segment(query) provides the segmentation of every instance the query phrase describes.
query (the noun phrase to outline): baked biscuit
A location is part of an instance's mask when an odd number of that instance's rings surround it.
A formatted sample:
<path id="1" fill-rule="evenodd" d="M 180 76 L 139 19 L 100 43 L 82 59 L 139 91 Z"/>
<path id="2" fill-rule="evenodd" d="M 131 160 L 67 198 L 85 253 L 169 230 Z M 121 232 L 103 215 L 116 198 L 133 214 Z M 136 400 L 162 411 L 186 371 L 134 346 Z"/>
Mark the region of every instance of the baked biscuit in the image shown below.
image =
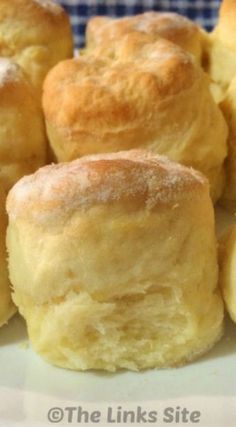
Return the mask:
<path id="1" fill-rule="evenodd" d="M 67 368 L 80 370 L 101 369 L 112 371 L 121 368 L 136 370 L 148 368 L 175 366 L 191 361 L 212 347 L 222 334 L 223 306 L 217 287 L 218 271 L 213 207 L 209 195 L 208 182 L 201 174 L 193 170 L 171 162 L 166 158 L 139 150 L 86 157 L 70 163 L 47 166 L 18 182 L 9 194 L 7 204 L 9 223 L 7 237 L 10 277 L 14 287 L 14 300 L 27 323 L 30 338 L 35 350 L 51 363 Z"/>
<path id="2" fill-rule="evenodd" d="M 0 185 L 0 327 L 7 322 L 11 316 L 15 313 L 16 309 L 11 299 L 11 295 L 10 284 L 8 276 L 7 260 L 6 245 L 6 235 L 7 221 L 7 217 L 5 209 L 5 195 L 3 190 Z"/>
<path id="3" fill-rule="evenodd" d="M 93 55 L 89 55 L 61 62 L 49 72 L 44 85 L 43 104 L 49 140 L 56 159 L 60 161 L 68 161 L 88 154 L 126 150 L 134 148 L 145 148 L 157 153 L 167 155 L 170 159 L 195 168 L 204 173 L 210 181 L 212 198 L 216 200 L 221 193 L 223 182 L 223 163 L 227 151 L 226 142 L 228 130 L 223 115 L 213 100 L 209 90 L 209 82 L 206 75 L 189 54 L 167 40 L 160 39 L 154 43 L 152 36 L 137 33 L 129 34 L 113 45 L 112 59 Z"/>
<path id="4" fill-rule="evenodd" d="M 73 56 L 73 51 L 72 33 L 70 27 L 69 19 L 64 10 L 57 4 L 50 0 L 0 0 L 0 56 L 12 58 L 16 62 L 22 67 L 32 83 L 37 90 L 39 96 L 41 96 L 41 90 L 43 81 L 48 71 L 59 61 Z"/>
<path id="5" fill-rule="evenodd" d="M 220 283 L 222 291 L 223 296 L 227 310 L 230 315 L 231 319 L 236 323 L 236 226 L 233 226 L 223 237 L 220 242 L 219 258 L 220 268 Z"/>
<path id="6" fill-rule="evenodd" d="M 20 178 L 25 175 L 33 172 L 46 163 L 47 153 L 47 148 L 46 135 L 42 112 L 35 97 L 33 89 L 31 85 L 19 65 L 6 58 L 0 58 L 0 183 L 6 191 Z"/>
<path id="7" fill-rule="evenodd" d="M 223 100 L 220 105 L 223 112 L 229 128 L 228 145 L 228 155 L 225 164 L 225 184 L 223 193 L 221 199 L 221 204 L 228 209 L 235 212 L 236 210 L 236 75 L 231 83 L 226 92 Z"/>
<path id="8" fill-rule="evenodd" d="M 101 45 L 103 50 L 103 55 L 110 55 L 113 43 L 130 33 L 138 31 L 151 36 L 156 40 L 161 37 L 175 43 L 193 55 L 200 64 L 202 58 L 202 45 L 204 38 L 203 30 L 190 20 L 182 16 L 175 13 L 168 13 L 152 11 L 130 17 L 116 19 L 100 16 L 92 18 L 88 23 L 86 31 L 86 48 L 84 53 L 91 53 Z"/>
<path id="9" fill-rule="evenodd" d="M 221 4 L 219 15 L 219 20 L 209 39 L 208 54 L 208 62 L 206 66 L 207 70 L 210 74 L 213 80 L 221 85 L 224 90 L 226 90 L 232 79 L 236 74 L 236 0 L 223 0 Z"/>

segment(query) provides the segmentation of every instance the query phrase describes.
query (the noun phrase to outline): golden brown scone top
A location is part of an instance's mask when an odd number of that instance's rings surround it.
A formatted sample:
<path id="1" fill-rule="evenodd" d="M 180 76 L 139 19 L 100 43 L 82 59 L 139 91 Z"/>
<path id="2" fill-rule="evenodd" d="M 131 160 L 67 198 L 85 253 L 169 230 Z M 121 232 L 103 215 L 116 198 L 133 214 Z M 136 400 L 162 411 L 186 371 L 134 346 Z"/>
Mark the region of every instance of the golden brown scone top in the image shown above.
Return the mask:
<path id="1" fill-rule="evenodd" d="M 154 104 L 162 101 L 191 87 L 202 75 L 200 68 L 196 67 L 190 55 L 177 46 L 161 38 L 154 43 L 147 43 L 149 36 L 144 37 L 138 33 L 134 33 L 127 36 L 114 46 L 114 52 L 115 60 L 90 56 L 84 56 L 74 59 L 61 62 L 48 74 L 44 84 L 44 90 L 43 105 L 47 120 L 52 121 L 55 125 L 72 133 L 88 129 L 90 133 L 96 130 L 96 133 L 103 135 L 112 128 L 118 131 L 127 128 L 131 128 L 147 121 L 151 121 L 154 109 Z M 79 116 L 79 122 L 75 118 Z M 143 124 L 143 133 L 145 129 Z"/>
<path id="2" fill-rule="evenodd" d="M 138 31 L 144 34 L 150 35 L 156 39 L 160 37 L 173 42 L 189 52 L 191 52 L 200 62 L 201 52 L 201 32 L 199 27 L 191 21 L 184 17 L 175 13 L 152 12 L 152 11 L 130 17 L 115 19 L 104 17 L 96 17 L 91 19 L 88 24 L 86 33 L 87 49 L 89 53 L 99 46 L 103 47 L 104 54 L 109 54 L 109 50 L 113 42 L 120 39 L 127 34 Z"/>
<path id="3" fill-rule="evenodd" d="M 72 32 L 70 26 L 69 19 L 63 8 L 54 2 L 49 0 L 0 0 L 0 56 L 12 58 L 22 66 L 32 82 L 36 87 L 40 86 L 48 70 L 60 60 L 72 56 L 73 51 L 72 40 Z"/>
<path id="4" fill-rule="evenodd" d="M 170 161 L 166 157 L 155 155 L 143 150 L 131 150 L 115 153 L 89 156 L 67 163 L 46 166 L 38 170 L 35 174 L 22 178 L 9 193 L 7 203 L 7 210 L 11 218 L 18 218 L 41 223 L 49 222 L 54 224 L 65 220 L 75 211 L 102 204 L 124 203 L 127 207 L 131 201 L 132 209 L 139 208 L 145 205 L 147 209 L 153 209 L 157 206 L 167 206 L 174 207 L 175 203 L 192 198 L 201 197 L 202 191 L 208 191 L 208 182 L 199 172 Z"/>
<path id="5" fill-rule="evenodd" d="M 120 151 L 136 148 L 148 149 L 159 154 L 164 154 L 173 160 L 202 171 L 210 179 L 212 196 L 215 201 L 221 192 L 223 179 L 222 166 L 226 153 L 227 128 L 221 113 L 211 96 L 209 89 L 209 79 L 191 55 L 175 44 L 160 38 L 154 42 L 152 36 L 138 32 L 131 32 L 112 45 L 111 56 L 87 55 L 61 62 L 50 71 L 44 83 L 43 98 L 43 106 L 50 145 L 56 161 L 69 161 L 89 154 Z"/>

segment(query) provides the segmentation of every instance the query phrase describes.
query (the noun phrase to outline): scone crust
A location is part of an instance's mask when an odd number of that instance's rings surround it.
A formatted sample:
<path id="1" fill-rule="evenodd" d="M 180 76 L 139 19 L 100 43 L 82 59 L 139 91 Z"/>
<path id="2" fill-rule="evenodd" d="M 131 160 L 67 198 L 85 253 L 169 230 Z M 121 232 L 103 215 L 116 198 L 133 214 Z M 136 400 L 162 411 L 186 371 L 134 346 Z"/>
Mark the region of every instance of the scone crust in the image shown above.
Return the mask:
<path id="1" fill-rule="evenodd" d="M 0 327 L 6 323 L 16 311 L 16 306 L 13 304 L 11 296 L 11 287 L 8 274 L 7 258 L 6 245 L 6 235 L 7 221 L 7 217 L 5 209 L 5 205 L 6 199 L 4 191 L 0 184 Z"/>
<path id="2" fill-rule="evenodd" d="M 220 7 L 219 14 L 219 22 L 217 26 L 215 31 L 216 31 L 223 35 L 223 34 L 227 35 L 227 33 L 232 35 L 231 36 L 228 40 L 229 44 L 233 43 L 232 37 L 234 34 L 236 38 L 235 24 L 236 16 L 236 1 L 234 0 L 223 0 Z M 225 41 L 227 41 L 227 37 L 226 36 Z"/>
<path id="3" fill-rule="evenodd" d="M 236 206 L 236 96 L 236 77 L 234 77 L 231 82 L 220 105 L 227 123 L 229 127 L 228 144 L 228 154 L 225 163 L 225 183 L 223 192 L 221 198 L 220 202 L 224 207 L 233 212 L 235 212 Z"/>
<path id="4" fill-rule="evenodd" d="M 219 12 L 219 18 L 217 24 L 210 35 L 206 49 L 206 69 L 213 81 L 219 83 L 224 93 L 228 87 L 236 73 L 236 50 L 235 46 L 236 40 L 236 4 L 234 0 L 222 0 Z"/>
<path id="5" fill-rule="evenodd" d="M 93 17 L 88 23 L 86 34 L 86 47 L 85 52 L 90 52 L 102 45 L 104 52 L 108 53 L 114 42 L 127 34 L 138 31 L 143 34 L 147 34 L 156 39 L 160 37 L 170 41 L 180 46 L 185 50 L 193 54 L 200 63 L 201 53 L 201 33 L 199 27 L 191 21 L 186 18 L 175 13 L 166 12 L 145 12 L 145 13 L 129 17 L 118 19 L 113 19 L 105 17 Z"/>
<path id="6" fill-rule="evenodd" d="M 11 0 L 10 2 L 7 0 L 1 0 L 0 7 L 0 34 L 2 29 L 8 29 L 8 31 L 1 34 L 3 49 L 5 40 L 5 46 L 13 53 L 18 49 L 22 49 L 31 45 L 44 45 L 47 43 L 53 42 L 57 32 L 59 39 L 63 34 L 68 35 L 71 31 L 69 23 L 69 19 L 63 8 L 55 2 L 50 0 Z M 11 28 L 8 24 L 15 21 L 15 24 Z"/>
<path id="7" fill-rule="evenodd" d="M 46 118 L 52 125 L 57 126 L 72 134 L 77 131 L 82 132 L 88 128 L 88 132 L 95 130 L 102 135 L 108 133 L 110 127 L 117 128 L 117 132 L 136 128 L 140 119 L 144 124 L 149 116 L 153 114 L 153 105 L 190 88 L 201 76 L 200 72 L 194 65 L 191 57 L 175 45 L 164 40 L 159 40 L 155 43 L 147 43 L 154 41 L 148 36 L 144 37 L 138 33 L 127 36 L 116 45 L 114 50 L 115 62 L 105 58 L 86 56 L 61 62 L 49 73 L 44 84 L 43 106 Z M 79 116 L 79 123 L 75 120 Z"/>
<path id="8" fill-rule="evenodd" d="M 63 222 L 75 209 L 83 211 L 94 205 L 124 203 L 138 209 L 143 208 L 156 209 L 160 206 L 172 206 L 182 200 L 190 200 L 197 197 L 201 198 L 203 191 L 208 191 L 208 182 L 202 174 L 194 170 L 170 161 L 164 156 L 155 156 L 147 151 L 137 150 L 132 150 L 117 153 L 88 156 L 69 163 L 62 163 L 41 168 L 35 174 L 22 178 L 14 187 L 8 196 L 7 203 L 7 210 L 11 218 L 40 222 L 50 221 L 55 224 L 55 221 Z"/>
<path id="9" fill-rule="evenodd" d="M 236 244 L 236 226 L 234 225 L 224 234 L 220 240 L 219 245 L 219 263 L 220 269 L 219 282 L 221 287 L 222 293 L 227 311 L 234 322 L 236 322 L 236 282 L 235 278 Z"/>
<path id="10" fill-rule="evenodd" d="M 44 165 L 47 160 L 47 143 L 42 111 L 35 97 L 34 91 L 25 74 L 18 64 L 7 58 L 1 58 L 0 61 L 0 167 L 0 182 L 7 192 L 15 182 L 23 176 L 33 172 L 38 168 Z"/>
<path id="11" fill-rule="evenodd" d="M 50 68 L 56 64 L 59 60 L 71 57 L 73 53 L 73 49 L 72 32 L 70 26 L 69 19 L 63 8 L 51 0 L 10 0 L 2 0 L 0 3 L 0 55 L 4 57 L 9 57 L 22 66 L 31 82 L 40 93 L 45 76 Z"/>
<path id="12" fill-rule="evenodd" d="M 190 55 L 169 41 L 161 39 L 154 42 L 152 36 L 138 32 L 132 32 L 113 44 L 110 57 L 103 57 L 100 51 L 71 60 L 62 62 L 49 72 L 44 84 L 43 104 L 49 141 L 55 158 L 59 161 L 69 161 L 88 154 L 127 150 L 135 148 L 147 149 L 159 154 L 167 155 L 170 159 L 199 170 L 207 176 L 210 182 L 212 198 L 217 200 L 222 190 L 223 180 L 223 162 L 226 156 L 227 127 L 221 112 L 213 100 L 209 90 L 209 80 Z"/>

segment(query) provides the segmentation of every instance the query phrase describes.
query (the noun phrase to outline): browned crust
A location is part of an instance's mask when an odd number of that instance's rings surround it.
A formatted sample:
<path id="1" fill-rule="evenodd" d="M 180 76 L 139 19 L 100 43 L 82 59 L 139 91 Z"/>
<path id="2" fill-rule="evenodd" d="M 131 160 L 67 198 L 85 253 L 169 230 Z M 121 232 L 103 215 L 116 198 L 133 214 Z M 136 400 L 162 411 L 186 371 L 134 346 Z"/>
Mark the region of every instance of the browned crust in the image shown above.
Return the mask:
<path id="1" fill-rule="evenodd" d="M 69 134 L 80 132 L 99 132 L 103 134 L 110 132 L 111 126 L 113 131 L 128 128 L 135 128 L 137 123 L 143 122 L 152 115 L 156 107 L 168 97 L 172 96 L 188 89 L 201 77 L 201 70 L 196 67 L 190 56 L 180 48 L 169 42 L 161 39 L 153 43 L 147 43 L 147 38 L 143 39 L 137 32 L 124 38 L 119 44 L 119 48 L 115 49 L 116 60 L 102 59 L 98 57 L 86 56 L 61 62 L 49 72 L 44 85 L 43 105 L 46 119 L 50 124 L 60 128 Z"/>

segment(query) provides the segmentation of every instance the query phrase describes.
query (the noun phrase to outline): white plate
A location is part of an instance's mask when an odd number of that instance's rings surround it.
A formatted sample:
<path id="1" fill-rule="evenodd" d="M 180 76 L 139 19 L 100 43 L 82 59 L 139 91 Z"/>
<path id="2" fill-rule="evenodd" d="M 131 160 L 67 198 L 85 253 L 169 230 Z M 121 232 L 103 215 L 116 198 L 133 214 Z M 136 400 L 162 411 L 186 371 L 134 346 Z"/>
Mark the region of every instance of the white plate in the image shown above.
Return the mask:
<path id="1" fill-rule="evenodd" d="M 227 320 L 226 331 L 223 339 L 217 344 L 215 348 L 195 363 L 181 368 L 170 370 L 150 370 L 142 373 L 124 372 L 113 374 L 90 372 L 81 373 L 63 370 L 49 365 L 33 352 L 28 344 L 25 325 L 21 317 L 15 316 L 8 325 L 0 329 L 0 427 L 31 426 L 49 426 L 55 423 L 59 426 L 96 425 L 103 427 L 108 426 L 138 426 L 142 425 L 169 426 L 182 426 L 197 425 L 203 427 L 236 427 L 236 327 L 231 321 Z M 236 220 L 222 210 L 218 210 L 217 215 L 218 229 L 219 233 Z M 186 413 L 187 423 L 182 418 L 177 423 L 179 409 L 175 408 L 200 411 L 199 423 L 192 422 Z M 157 417 L 157 421 L 143 423 L 142 419 L 138 419 L 138 411 L 150 411 L 154 411 L 153 419 Z M 126 422 L 118 422 L 120 412 L 124 417 L 126 410 L 133 411 L 133 418 Z M 94 411 L 100 412 L 97 416 L 98 423 L 93 422 Z M 108 416 L 108 407 L 112 407 L 110 420 Z M 80 419 L 81 410 L 88 411 Z M 50 409 L 50 415 L 52 422 L 47 418 Z M 52 410 L 58 406 L 58 412 Z M 64 409 L 71 406 L 75 409 Z M 148 419 L 145 413 L 143 420 Z M 91 418 L 85 423 L 87 416 Z"/>

